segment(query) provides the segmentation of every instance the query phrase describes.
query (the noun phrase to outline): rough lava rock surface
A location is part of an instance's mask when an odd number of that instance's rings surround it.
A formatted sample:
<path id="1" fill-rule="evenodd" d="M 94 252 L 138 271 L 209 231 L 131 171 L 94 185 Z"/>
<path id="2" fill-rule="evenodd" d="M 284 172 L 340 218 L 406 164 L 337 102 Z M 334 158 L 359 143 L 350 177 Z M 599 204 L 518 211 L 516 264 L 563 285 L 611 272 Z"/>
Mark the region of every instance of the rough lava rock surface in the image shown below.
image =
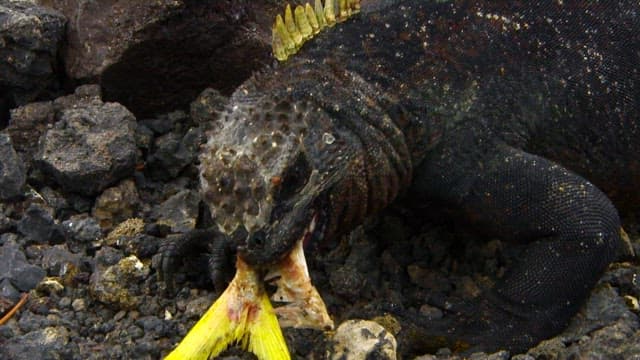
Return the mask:
<path id="1" fill-rule="evenodd" d="M 0 200 L 7 200 L 18 196 L 22 194 L 22 189 L 26 181 L 24 164 L 13 148 L 11 138 L 5 133 L 0 133 Z"/>
<path id="2" fill-rule="evenodd" d="M 20 0 L 0 0 L 0 106 L 12 107 L 16 105 L 22 105 L 35 100 L 49 97 L 60 92 L 60 82 L 58 77 L 59 67 L 58 53 L 64 35 L 66 20 L 62 14 L 48 7 L 39 6 L 32 1 Z"/>
<path id="3" fill-rule="evenodd" d="M 277 1 L 221 1 L 211 0 L 199 1 L 177 0 L 143 1 L 106 0 L 96 1 L 69 0 L 37 0 L 41 3 L 57 9 L 70 19 L 64 55 L 67 76 L 74 82 L 97 82 L 103 87 L 106 100 L 120 102 L 141 118 L 187 106 L 205 87 L 213 87 L 228 93 L 262 64 L 270 61 L 271 22 L 282 4 Z"/>
<path id="4" fill-rule="evenodd" d="M 83 99 L 73 102 L 59 111 L 56 124 L 42 135 L 39 144 L 39 150 L 34 159 L 44 173 L 51 175 L 57 184 L 67 191 L 88 195 L 94 195 L 115 182 L 132 174 L 136 163 L 137 150 L 135 140 L 135 116 L 119 103 L 103 103 L 98 96 Z"/>

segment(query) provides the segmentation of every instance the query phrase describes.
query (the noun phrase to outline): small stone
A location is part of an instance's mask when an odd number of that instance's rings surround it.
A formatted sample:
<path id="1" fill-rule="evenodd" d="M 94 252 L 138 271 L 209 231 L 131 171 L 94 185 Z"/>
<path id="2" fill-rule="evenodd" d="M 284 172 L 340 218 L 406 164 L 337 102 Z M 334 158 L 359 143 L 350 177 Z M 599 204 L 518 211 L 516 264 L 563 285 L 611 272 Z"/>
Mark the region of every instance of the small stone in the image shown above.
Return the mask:
<path id="1" fill-rule="evenodd" d="M 415 358 L 412 360 L 438 360 L 438 357 L 434 355 L 428 354 L 424 354 L 426 355 L 422 355 Z"/>
<path id="2" fill-rule="evenodd" d="M 73 310 L 78 312 L 81 311 L 85 310 L 86 308 L 85 300 L 81 298 L 79 298 L 72 301 L 71 306 L 73 309 Z"/>
<path id="3" fill-rule="evenodd" d="M 384 359 L 395 360 L 397 356 L 396 353 L 397 344 L 395 339 L 385 328 L 373 321 L 361 320 L 347 320 L 337 328 L 332 340 L 332 345 L 329 351 L 327 358 L 334 360 L 340 359 L 347 360 Z"/>
<path id="4" fill-rule="evenodd" d="M 193 162 L 197 155 L 193 145 L 183 141 L 183 136 L 176 132 L 171 132 L 155 139 L 154 147 L 156 150 L 148 157 L 147 162 L 146 170 L 150 178 L 157 180 L 165 181 L 177 177 L 184 168 Z"/>
<path id="5" fill-rule="evenodd" d="M 373 318 L 372 320 L 384 327 L 388 331 L 395 336 L 401 331 L 402 327 L 399 321 L 394 317 L 390 314 L 387 314 Z"/>
<path id="6" fill-rule="evenodd" d="M 442 276 L 435 271 L 421 266 L 416 264 L 411 265 L 407 266 L 407 272 L 409 276 L 411 282 L 419 287 L 424 289 L 428 289 L 434 291 L 449 291 L 450 285 Z"/>
<path id="7" fill-rule="evenodd" d="M 183 233 L 194 229 L 198 217 L 200 197 L 197 192 L 189 190 L 184 190 L 172 196 L 153 210 L 153 216 L 157 219 L 156 222 L 160 225 L 165 225 L 170 227 L 172 232 L 177 233 Z"/>
<path id="8" fill-rule="evenodd" d="M 46 277 L 37 285 L 36 289 L 39 293 L 50 296 L 54 294 L 58 294 L 64 290 L 64 287 L 57 278 L 53 277 Z"/>
<path id="9" fill-rule="evenodd" d="M 357 297 L 366 284 L 366 278 L 353 267 L 349 265 L 344 265 L 330 273 L 330 282 L 334 291 L 341 295 L 352 298 Z"/>
<path id="10" fill-rule="evenodd" d="M 97 251 L 95 256 L 96 266 L 99 268 L 103 268 L 111 266 L 116 264 L 124 257 L 122 251 L 108 246 L 104 246 Z"/>
<path id="11" fill-rule="evenodd" d="M 511 360 L 535 360 L 537 359 L 533 356 L 528 354 L 519 354 L 512 357 Z"/>
<path id="12" fill-rule="evenodd" d="M 139 326 L 147 333 L 159 333 L 163 332 L 163 327 L 164 329 L 165 324 L 163 320 L 155 316 L 145 316 L 138 318 L 134 323 Z"/>
<path id="13" fill-rule="evenodd" d="M 47 244 L 51 242 L 59 242 L 55 239 L 60 239 L 62 232 L 58 227 L 49 211 L 37 204 L 31 204 L 24 214 L 17 227 L 19 232 L 26 237 L 27 244 Z"/>
<path id="14" fill-rule="evenodd" d="M 427 304 L 425 304 L 420 307 L 420 314 L 429 319 L 441 319 L 444 315 L 441 309 L 431 306 Z"/>
<path id="15" fill-rule="evenodd" d="M 116 186 L 106 190 L 97 198 L 92 211 L 92 216 L 97 219 L 102 229 L 107 230 L 111 229 L 115 225 L 133 217 L 137 209 L 139 198 L 137 189 L 134 182 L 130 180 L 125 180 Z"/>
<path id="16" fill-rule="evenodd" d="M 15 151 L 12 145 L 11 138 L 5 133 L 0 133 L 0 200 L 6 200 L 18 197 L 22 194 L 26 179 L 25 168 L 22 160 Z"/>
<path id="17" fill-rule="evenodd" d="M 110 246 L 122 246 L 121 242 L 123 238 L 131 238 L 143 232 L 144 230 L 144 221 L 139 218 L 130 218 L 119 224 L 107 235 L 106 240 L 106 244 Z"/>
<path id="18" fill-rule="evenodd" d="M 1 236 L 6 234 L 13 229 L 15 225 L 15 221 L 6 216 L 5 214 L 1 212 L 1 204 L 0 207 L 0 235 L 0 247 L 4 242 L 4 238 Z"/>
<path id="19" fill-rule="evenodd" d="M 80 255 L 70 252 L 67 248 L 67 244 L 63 244 L 57 245 L 45 249 L 42 256 L 42 265 L 49 275 L 59 277 L 66 284 L 70 284 L 73 278 L 80 270 L 82 260 Z"/>
<path id="20" fill-rule="evenodd" d="M 52 209 L 51 213 L 57 218 L 61 218 L 66 217 L 64 212 L 69 212 L 71 206 L 68 200 L 65 195 L 60 192 L 55 190 L 47 186 L 43 186 L 36 194 L 35 190 L 32 190 L 29 195 L 33 196 L 34 198 L 44 202 L 48 207 Z"/>
<path id="21" fill-rule="evenodd" d="M 15 302 L 19 299 L 21 295 L 17 288 L 14 286 L 9 278 L 0 279 L 0 305 L 4 308 L 2 312 L 3 313 L 9 309 L 13 304 Z M 6 304 L 10 304 L 6 306 Z"/>
<path id="22" fill-rule="evenodd" d="M 150 150 L 153 142 L 154 136 L 153 131 L 142 123 L 138 122 L 137 125 L 135 134 L 136 144 L 138 148 L 148 151 Z"/>
<path id="23" fill-rule="evenodd" d="M 71 298 L 67 297 L 62 297 L 59 302 L 58 305 L 61 309 L 65 309 L 71 306 L 72 301 Z"/>
<path id="24" fill-rule="evenodd" d="M 26 258 L 19 245 L 12 241 L 7 241 L 0 249 L 0 281 L 7 280 L 18 290 L 24 292 L 28 291 L 36 287 L 39 282 L 43 279 L 46 273 L 42 268 L 28 263 Z"/>
<path id="25" fill-rule="evenodd" d="M 149 275 L 149 267 L 144 264 L 136 257 L 133 255 L 122 259 L 115 265 L 105 267 L 99 266 L 91 276 L 90 291 L 91 295 L 97 300 L 107 304 L 113 304 L 128 309 L 139 305 L 140 300 L 138 294 L 140 290 L 136 285 Z"/>
<path id="26" fill-rule="evenodd" d="M 117 322 L 124 318 L 126 316 L 127 312 L 123 310 L 121 310 L 115 314 L 113 320 Z"/>
<path id="27" fill-rule="evenodd" d="M 140 121 L 141 124 L 152 131 L 156 135 L 163 135 L 168 133 L 174 130 L 175 126 L 174 122 L 170 121 L 165 117 L 159 117 L 161 118 L 145 119 Z"/>
<path id="28" fill-rule="evenodd" d="M 190 318 L 197 319 L 201 317 L 212 304 L 212 299 L 207 296 L 201 296 L 187 302 L 184 314 L 185 317 Z"/>
<path id="29" fill-rule="evenodd" d="M 0 357 L 4 359 L 21 360 L 31 360 L 35 358 L 42 359 L 55 359 L 64 358 L 59 354 L 65 354 L 69 346 L 69 332 L 64 326 L 42 327 L 38 328 L 25 334 L 8 339 L 0 348 Z"/>
<path id="30" fill-rule="evenodd" d="M 75 215 L 62 222 L 62 227 L 66 234 L 73 239 L 82 243 L 90 243 L 95 241 L 102 237 L 102 231 L 97 220 L 84 214 L 85 215 Z"/>
<path id="31" fill-rule="evenodd" d="M 505 350 L 501 350 L 501 351 L 496 352 L 488 355 L 487 360 L 508 360 L 510 356 L 510 354 L 509 352 Z"/>
<path id="32" fill-rule="evenodd" d="M 640 312 L 640 306 L 639 302 L 637 298 L 629 295 L 625 295 L 624 298 L 625 302 L 631 311 L 636 312 L 636 313 Z"/>

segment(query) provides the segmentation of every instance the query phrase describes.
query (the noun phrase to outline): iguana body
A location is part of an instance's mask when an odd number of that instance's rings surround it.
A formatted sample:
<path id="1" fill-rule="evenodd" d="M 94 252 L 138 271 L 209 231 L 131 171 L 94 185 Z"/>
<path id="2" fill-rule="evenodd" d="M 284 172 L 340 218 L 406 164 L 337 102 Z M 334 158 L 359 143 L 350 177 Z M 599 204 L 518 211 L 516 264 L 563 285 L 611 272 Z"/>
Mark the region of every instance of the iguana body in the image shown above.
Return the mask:
<path id="1" fill-rule="evenodd" d="M 240 87 L 230 99 L 229 112 L 218 121 L 201 156 L 202 193 L 221 231 L 241 240 L 239 255 L 254 267 L 272 263 L 284 256 L 314 221 L 319 225 L 307 236 L 316 241 L 346 233 L 404 193 L 417 201 L 439 201 L 456 210 L 455 217 L 503 238 L 529 243 L 519 262 L 479 305 L 476 313 L 432 328 L 442 331 L 442 337 L 470 345 L 521 350 L 562 330 L 614 256 L 620 242 L 620 225 L 616 209 L 602 191 L 575 173 L 585 176 L 619 199 L 636 200 L 640 183 L 640 123 L 638 116 L 640 97 L 640 5 L 635 1 L 480 2 L 458 1 L 447 2 L 407 1 L 380 11 L 370 11 L 364 2 L 361 14 L 315 36 L 285 62 L 257 74 Z M 404 329 L 437 335 L 417 323 Z"/>

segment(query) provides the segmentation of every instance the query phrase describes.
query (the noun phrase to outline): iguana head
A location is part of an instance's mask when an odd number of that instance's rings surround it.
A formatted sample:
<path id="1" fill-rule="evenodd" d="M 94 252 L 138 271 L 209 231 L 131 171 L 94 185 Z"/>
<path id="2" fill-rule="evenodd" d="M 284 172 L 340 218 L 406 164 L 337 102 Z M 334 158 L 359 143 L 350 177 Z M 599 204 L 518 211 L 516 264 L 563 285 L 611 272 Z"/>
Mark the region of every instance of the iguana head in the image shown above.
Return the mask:
<path id="1" fill-rule="evenodd" d="M 337 182 L 340 175 L 337 153 L 340 141 L 337 134 L 332 134 L 330 127 L 331 122 L 323 111 L 307 103 L 302 104 L 286 100 L 272 99 L 266 96 L 262 99 L 234 101 L 210 135 L 201 157 L 201 186 L 204 197 L 220 230 L 239 241 L 238 248 L 240 256 L 251 265 L 269 264 L 277 261 L 287 254 L 298 240 L 320 234 L 323 229 L 319 220 L 329 189 Z"/>

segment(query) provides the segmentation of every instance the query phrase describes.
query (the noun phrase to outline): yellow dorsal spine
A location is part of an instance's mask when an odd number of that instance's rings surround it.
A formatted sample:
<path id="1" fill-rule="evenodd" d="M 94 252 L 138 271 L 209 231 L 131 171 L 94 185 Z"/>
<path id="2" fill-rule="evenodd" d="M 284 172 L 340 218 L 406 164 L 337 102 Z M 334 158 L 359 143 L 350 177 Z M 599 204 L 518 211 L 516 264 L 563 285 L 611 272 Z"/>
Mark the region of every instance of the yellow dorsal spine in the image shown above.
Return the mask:
<path id="1" fill-rule="evenodd" d="M 303 38 L 301 33 L 294 20 L 291 7 L 288 3 L 286 7 L 284 21 L 286 28 L 294 42 L 296 50 L 301 46 L 303 42 Z"/>
<path id="2" fill-rule="evenodd" d="M 294 11 L 288 3 L 284 13 L 284 18 L 280 15 L 277 16 L 272 29 L 272 50 L 275 57 L 280 61 L 285 61 L 290 56 L 296 53 L 303 43 L 308 40 L 325 28 L 333 26 L 337 22 L 342 22 L 360 11 L 360 0 L 324 0 L 324 6 L 320 0 L 316 0 L 313 7 L 308 3 L 296 6 Z"/>

